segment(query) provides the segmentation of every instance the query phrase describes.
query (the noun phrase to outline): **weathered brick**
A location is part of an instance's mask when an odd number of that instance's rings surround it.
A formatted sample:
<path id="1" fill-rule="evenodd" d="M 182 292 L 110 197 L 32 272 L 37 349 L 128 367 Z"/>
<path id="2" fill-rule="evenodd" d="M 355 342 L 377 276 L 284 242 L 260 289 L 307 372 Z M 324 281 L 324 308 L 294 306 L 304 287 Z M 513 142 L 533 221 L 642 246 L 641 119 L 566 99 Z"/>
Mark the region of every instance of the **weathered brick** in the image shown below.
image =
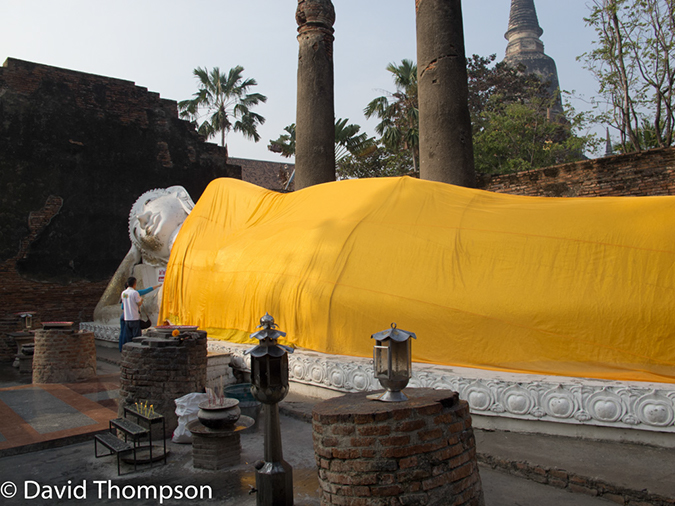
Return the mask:
<path id="1" fill-rule="evenodd" d="M 337 447 L 340 443 L 340 439 L 336 437 L 332 436 L 328 436 L 320 439 L 321 445 L 325 447 Z"/>
<path id="2" fill-rule="evenodd" d="M 331 427 L 331 431 L 333 435 L 350 435 L 355 433 L 355 426 L 351 424 L 339 424 Z"/>
<path id="3" fill-rule="evenodd" d="M 379 439 L 379 443 L 384 447 L 389 446 L 399 446 L 406 445 L 410 443 L 411 439 L 410 435 L 403 435 L 399 436 L 384 437 Z"/>
<path id="4" fill-rule="evenodd" d="M 332 448 L 332 457 L 339 459 L 355 459 L 360 456 L 360 452 L 358 449 L 350 448 Z"/>
<path id="5" fill-rule="evenodd" d="M 555 469 L 550 469 L 548 472 L 549 476 L 553 477 L 558 479 L 567 481 L 568 479 L 568 474 L 567 472 Z"/>
<path id="6" fill-rule="evenodd" d="M 374 496 L 398 496 L 403 492 L 403 488 L 399 485 L 385 485 L 381 486 L 370 486 L 370 493 Z"/>
<path id="7" fill-rule="evenodd" d="M 418 420 L 413 420 L 401 422 L 396 425 L 394 429 L 397 432 L 409 432 L 416 431 L 426 426 L 426 422 L 422 419 L 416 419 Z"/>
<path id="8" fill-rule="evenodd" d="M 406 494 L 399 496 L 399 500 L 402 506 L 416 506 L 420 505 L 427 504 L 429 499 L 428 494 L 424 493 L 412 493 L 410 494 Z"/>
<path id="9" fill-rule="evenodd" d="M 371 446 L 376 443 L 374 442 L 377 440 L 373 437 L 353 437 L 355 438 L 350 438 L 350 445 L 354 447 L 362 447 Z"/>
<path id="10" fill-rule="evenodd" d="M 443 436 L 443 431 L 438 427 L 433 429 L 421 431 L 418 432 L 418 438 L 422 441 L 426 441 L 439 438 Z"/>
<path id="11" fill-rule="evenodd" d="M 435 403 L 430 405 L 421 407 L 416 410 L 422 416 L 427 416 L 439 413 L 442 411 L 443 407 L 440 403 Z"/>
<path id="12" fill-rule="evenodd" d="M 547 484 L 558 488 L 562 488 L 563 489 L 567 487 L 568 483 L 566 480 L 562 480 L 555 478 L 549 477 L 548 480 Z"/>
<path id="13" fill-rule="evenodd" d="M 411 456 L 413 457 L 404 458 L 399 461 L 399 467 L 402 469 L 406 469 L 417 466 L 419 461 L 417 456 Z"/>
<path id="14" fill-rule="evenodd" d="M 393 419 L 398 421 L 410 418 L 413 412 L 412 409 L 409 408 L 405 409 L 399 409 L 393 413 Z"/>
<path id="15" fill-rule="evenodd" d="M 569 489 L 573 492 L 578 493 L 582 493 L 587 495 L 596 496 L 598 495 L 598 491 L 592 488 L 587 487 L 579 485 L 572 483 L 569 484 Z"/>
<path id="16" fill-rule="evenodd" d="M 364 436 L 378 436 L 387 435 L 391 433 L 392 427 L 389 425 L 365 425 L 357 429 L 357 434 Z"/>

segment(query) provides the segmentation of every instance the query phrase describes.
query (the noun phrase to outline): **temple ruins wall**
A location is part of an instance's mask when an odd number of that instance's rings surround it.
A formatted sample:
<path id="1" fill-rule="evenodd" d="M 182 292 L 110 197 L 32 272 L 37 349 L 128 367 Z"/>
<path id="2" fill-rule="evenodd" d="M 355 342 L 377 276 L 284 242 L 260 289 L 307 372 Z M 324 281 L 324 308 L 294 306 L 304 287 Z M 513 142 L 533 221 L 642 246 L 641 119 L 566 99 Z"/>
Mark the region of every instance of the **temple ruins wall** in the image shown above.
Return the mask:
<path id="1" fill-rule="evenodd" d="M 675 194 L 675 147 L 670 147 L 623 155 L 617 155 L 565 164 L 507 175 L 479 175 L 478 188 L 490 191 L 530 196 L 563 197 L 630 196 L 654 196 Z"/>
<path id="2" fill-rule="evenodd" d="M 129 210 L 140 194 L 153 188 L 183 185 L 196 201 L 211 180 L 223 176 L 241 178 L 241 167 L 226 163 L 225 150 L 214 144 L 204 142 L 191 123 L 178 118 L 177 104 L 130 81 L 95 75 L 9 58 L 0 69 L 0 305 L 0 332 L 16 330 L 21 324 L 13 312 L 36 309 L 38 321 L 65 320 L 77 322 L 91 320 L 94 307 L 130 245 L 127 226 Z"/>

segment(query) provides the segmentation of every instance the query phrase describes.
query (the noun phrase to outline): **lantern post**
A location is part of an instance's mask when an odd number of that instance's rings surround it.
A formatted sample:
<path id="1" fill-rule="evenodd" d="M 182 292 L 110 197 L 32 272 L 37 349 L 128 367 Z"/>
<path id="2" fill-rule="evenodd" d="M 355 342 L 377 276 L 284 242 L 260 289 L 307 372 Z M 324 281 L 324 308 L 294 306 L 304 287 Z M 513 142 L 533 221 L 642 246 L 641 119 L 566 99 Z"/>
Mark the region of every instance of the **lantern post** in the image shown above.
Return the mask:
<path id="1" fill-rule="evenodd" d="M 261 506 L 293 506 L 293 496 L 292 467 L 283 458 L 278 403 L 286 397 L 289 389 L 289 377 L 288 354 L 293 352 L 292 348 L 278 344 L 276 340 L 286 334 L 275 329 L 274 318 L 267 313 L 260 320 L 259 330 L 249 337 L 259 339 L 259 344 L 244 353 L 251 355 L 251 392 L 256 399 L 266 405 L 265 435 L 264 444 L 264 461 L 257 463 L 256 484 L 257 496 L 256 505 Z"/>

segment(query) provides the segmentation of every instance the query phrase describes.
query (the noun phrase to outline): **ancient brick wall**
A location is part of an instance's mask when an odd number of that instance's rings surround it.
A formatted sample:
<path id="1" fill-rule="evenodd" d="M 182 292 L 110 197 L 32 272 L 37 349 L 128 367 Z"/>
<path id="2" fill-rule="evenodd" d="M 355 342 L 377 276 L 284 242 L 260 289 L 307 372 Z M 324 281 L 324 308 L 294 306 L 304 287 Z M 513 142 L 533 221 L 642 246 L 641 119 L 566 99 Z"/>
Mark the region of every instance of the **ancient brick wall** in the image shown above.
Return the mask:
<path id="1" fill-rule="evenodd" d="M 675 195 L 675 146 L 643 152 L 612 156 L 512 174 L 479 177 L 478 188 L 490 191 L 521 195 L 555 197 L 635 196 Z"/>
<path id="2" fill-rule="evenodd" d="M 129 209 L 141 193 L 153 188 L 182 185 L 196 201 L 210 181 L 218 177 L 241 177 L 241 167 L 226 164 L 225 150 L 214 144 L 206 143 L 191 123 L 178 119 L 177 104 L 129 81 L 94 75 L 9 58 L 0 69 L 0 300 L 0 332 L 20 329 L 20 320 L 11 313 L 21 310 L 37 310 L 37 320 L 87 321 L 92 319 L 94 308 L 108 281 L 130 247 L 127 225 Z"/>
<path id="3" fill-rule="evenodd" d="M 242 180 L 252 183 L 267 189 L 279 191 L 285 190 L 286 183 L 291 176 L 295 167 L 294 163 L 274 162 L 230 157 L 228 162 L 240 166 L 242 170 Z M 294 188 L 293 180 L 289 186 L 291 192 Z"/>
<path id="4" fill-rule="evenodd" d="M 217 177 L 241 177 L 240 168 L 226 163 L 225 150 L 214 144 L 206 143 L 196 132 L 192 124 L 178 118 L 176 101 L 165 99 L 132 82 L 47 66 L 9 58 L 0 70 L 0 236 L 0 262 L 17 257 L 17 269 L 25 277 L 39 281 L 57 281 L 65 283 L 81 279 L 97 281 L 109 278 L 129 248 L 126 225 L 129 209 L 140 194 L 152 188 L 183 185 L 196 202 L 208 183 Z M 29 214 L 49 206 L 55 199 L 60 201 L 60 207 L 40 233 L 24 244 L 30 234 Z"/>

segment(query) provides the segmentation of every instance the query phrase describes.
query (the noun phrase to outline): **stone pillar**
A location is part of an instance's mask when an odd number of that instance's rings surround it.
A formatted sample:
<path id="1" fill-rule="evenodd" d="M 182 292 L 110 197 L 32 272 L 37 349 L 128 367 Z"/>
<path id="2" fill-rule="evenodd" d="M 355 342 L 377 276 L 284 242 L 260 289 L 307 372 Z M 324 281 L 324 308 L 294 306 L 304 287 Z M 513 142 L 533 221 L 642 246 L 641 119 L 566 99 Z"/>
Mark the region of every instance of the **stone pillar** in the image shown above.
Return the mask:
<path id="1" fill-rule="evenodd" d="M 461 0 L 416 0 L 417 52 L 419 113 L 420 178 L 468 187 L 475 187 L 475 175 L 470 114 L 468 108 L 468 89 L 461 6 Z"/>
<path id="2" fill-rule="evenodd" d="M 367 399 L 368 393 L 349 394 L 317 404 L 313 410 L 313 432 L 315 455 L 319 472 L 322 505 L 392 504 L 484 506 L 482 487 L 476 457 L 475 441 L 467 402 L 459 399 L 457 393 L 445 390 L 421 389 L 405 389 L 409 401 L 388 403 Z"/>
<path id="3" fill-rule="evenodd" d="M 298 62 L 297 88 L 295 186 L 297 190 L 313 185 L 335 180 L 334 122 L 333 31 L 335 16 L 333 4 L 330 0 L 298 0 L 296 19 L 298 26 L 299 57 Z"/>

